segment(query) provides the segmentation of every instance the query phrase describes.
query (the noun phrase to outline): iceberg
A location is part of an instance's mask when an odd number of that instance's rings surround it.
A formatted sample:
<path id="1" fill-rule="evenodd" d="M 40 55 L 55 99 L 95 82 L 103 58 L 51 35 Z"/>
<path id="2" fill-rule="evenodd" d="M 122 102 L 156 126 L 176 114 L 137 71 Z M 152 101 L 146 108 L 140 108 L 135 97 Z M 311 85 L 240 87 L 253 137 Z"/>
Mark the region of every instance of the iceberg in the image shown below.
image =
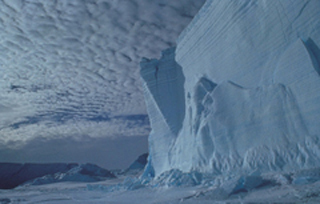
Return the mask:
<path id="1" fill-rule="evenodd" d="M 320 134 L 320 41 L 320 1 L 294 1 L 284 0 L 256 1 L 208 0 L 190 24 L 181 34 L 177 41 L 177 47 L 164 50 L 160 59 L 143 59 L 140 63 L 145 99 L 152 129 L 149 138 L 149 158 L 144 175 L 159 177 L 162 173 L 172 171 L 209 173 L 215 175 L 248 174 L 258 171 L 262 173 L 271 172 L 294 172 L 305 169 L 320 167 L 320 148 L 319 144 Z"/>

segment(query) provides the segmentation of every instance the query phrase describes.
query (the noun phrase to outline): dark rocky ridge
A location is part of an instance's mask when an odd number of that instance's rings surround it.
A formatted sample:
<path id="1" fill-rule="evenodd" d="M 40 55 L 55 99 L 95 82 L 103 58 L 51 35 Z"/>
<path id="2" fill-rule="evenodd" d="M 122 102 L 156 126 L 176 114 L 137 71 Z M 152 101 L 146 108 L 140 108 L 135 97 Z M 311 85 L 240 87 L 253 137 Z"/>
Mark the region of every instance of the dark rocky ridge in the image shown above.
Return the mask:
<path id="1" fill-rule="evenodd" d="M 44 176 L 53 175 L 58 173 L 65 174 L 76 169 L 77 169 L 76 173 L 83 175 L 94 177 L 115 178 L 114 174 L 107 170 L 92 164 L 86 164 L 80 165 L 76 163 L 59 163 L 41 164 L 25 163 L 27 164 L 11 163 L 0 163 L 0 189 L 11 189 L 16 187 L 24 183 Z"/>

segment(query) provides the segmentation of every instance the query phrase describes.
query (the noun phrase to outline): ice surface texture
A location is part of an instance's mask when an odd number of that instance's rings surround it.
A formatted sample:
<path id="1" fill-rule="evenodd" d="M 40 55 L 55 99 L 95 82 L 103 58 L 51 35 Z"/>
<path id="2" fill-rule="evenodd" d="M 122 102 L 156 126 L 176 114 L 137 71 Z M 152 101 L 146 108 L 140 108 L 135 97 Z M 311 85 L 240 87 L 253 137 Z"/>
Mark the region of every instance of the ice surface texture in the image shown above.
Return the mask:
<path id="1" fill-rule="evenodd" d="M 142 60 L 141 65 L 141 74 L 144 81 L 145 96 L 152 127 L 152 131 L 149 137 L 149 145 L 150 151 L 148 168 L 146 170 L 157 176 L 172 169 L 178 169 L 184 172 L 197 171 L 205 173 L 226 174 L 248 173 L 258 170 L 262 172 L 275 171 L 291 171 L 320 166 L 320 150 L 318 141 L 320 136 L 320 48 L 320 1 L 315 0 L 299 1 L 280 0 L 260 1 L 247 0 L 241 1 L 231 1 L 208 0 L 197 16 L 179 37 L 177 48 L 164 51 L 161 60 Z"/>

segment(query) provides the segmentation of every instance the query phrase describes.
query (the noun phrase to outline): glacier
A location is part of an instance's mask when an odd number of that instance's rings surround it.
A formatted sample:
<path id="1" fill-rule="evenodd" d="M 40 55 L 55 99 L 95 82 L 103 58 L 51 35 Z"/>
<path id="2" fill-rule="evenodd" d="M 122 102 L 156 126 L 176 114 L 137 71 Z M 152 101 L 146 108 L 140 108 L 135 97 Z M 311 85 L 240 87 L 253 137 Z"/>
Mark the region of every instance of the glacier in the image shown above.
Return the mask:
<path id="1" fill-rule="evenodd" d="M 152 129 L 149 138 L 149 159 L 144 175 L 158 177 L 165 172 L 175 171 L 208 173 L 215 175 L 250 175 L 255 172 L 293 172 L 320 166 L 320 148 L 319 144 L 320 130 L 320 20 L 319 16 L 320 1 L 314 0 L 299 1 L 281 0 L 256 1 L 252 0 L 234 1 L 207 0 L 199 12 L 177 40 L 177 47 L 164 50 L 160 59 L 144 59 L 140 62 L 145 99 Z"/>

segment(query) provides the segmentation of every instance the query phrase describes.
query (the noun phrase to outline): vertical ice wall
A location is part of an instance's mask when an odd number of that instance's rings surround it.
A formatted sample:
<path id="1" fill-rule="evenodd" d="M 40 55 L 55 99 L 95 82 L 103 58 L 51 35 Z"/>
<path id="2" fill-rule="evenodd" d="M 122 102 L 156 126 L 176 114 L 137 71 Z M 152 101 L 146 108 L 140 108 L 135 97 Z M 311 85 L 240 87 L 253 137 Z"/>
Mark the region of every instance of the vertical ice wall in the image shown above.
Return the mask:
<path id="1" fill-rule="evenodd" d="M 151 59 L 153 60 L 143 59 L 141 63 L 141 75 L 144 82 L 143 87 L 144 85 L 145 98 L 151 124 L 152 128 L 149 138 L 149 159 L 156 172 L 161 172 L 167 170 L 169 165 L 169 157 L 168 153 L 176 138 L 180 129 L 181 129 L 185 113 L 184 92 L 184 78 L 181 67 L 174 61 L 175 53 L 175 47 L 167 50 L 163 51 L 161 60 Z"/>
<path id="2" fill-rule="evenodd" d="M 248 172 L 256 170 L 265 171 L 283 171 L 320 166 L 320 149 L 318 143 L 320 132 L 320 2 L 316 0 L 295 1 L 285 0 L 245 0 L 241 1 L 225 0 L 208 0 L 197 16 L 179 37 L 175 60 L 182 66 L 182 72 L 177 75 L 186 81 L 176 89 L 171 89 L 172 83 L 165 83 L 154 86 L 157 81 L 157 66 L 166 71 L 176 63 L 172 57 L 146 63 L 142 62 L 142 75 L 146 85 L 146 99 L 153 130 L 149 139 L 152 162 L 156 175 L 173 168 L 185 171 L 197 170 L 201 172 L 222 173 Z M 144 77 L 148 70 L 154 74 L 153 78 Z M 175 91 L 168 94 L 168 89 Z M 170 98 L 175 95 L 179 98 Z"/>

